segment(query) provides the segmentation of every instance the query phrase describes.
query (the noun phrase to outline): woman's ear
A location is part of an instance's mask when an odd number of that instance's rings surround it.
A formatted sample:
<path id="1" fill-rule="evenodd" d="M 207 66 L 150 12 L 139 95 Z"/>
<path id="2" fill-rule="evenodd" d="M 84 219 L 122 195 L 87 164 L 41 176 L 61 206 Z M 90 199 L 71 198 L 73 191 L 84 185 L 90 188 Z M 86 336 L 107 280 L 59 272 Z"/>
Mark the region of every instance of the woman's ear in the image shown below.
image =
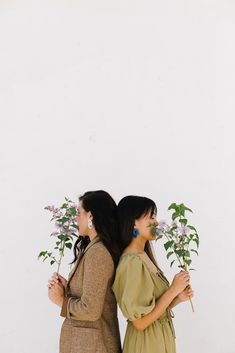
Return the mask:
<path id="1" fill-rule="evenodd" d="M 139 222 L 136 218 L 134 224 L 135 229 L 136 228 L 138 228 L 139 224 Z"/>
<path id="2" fill-rule="evenodd" d="M 87 218 L 93 220 L 93 217 L 91 212 L 89 211 L 87 215 L 89 217 Z"/>

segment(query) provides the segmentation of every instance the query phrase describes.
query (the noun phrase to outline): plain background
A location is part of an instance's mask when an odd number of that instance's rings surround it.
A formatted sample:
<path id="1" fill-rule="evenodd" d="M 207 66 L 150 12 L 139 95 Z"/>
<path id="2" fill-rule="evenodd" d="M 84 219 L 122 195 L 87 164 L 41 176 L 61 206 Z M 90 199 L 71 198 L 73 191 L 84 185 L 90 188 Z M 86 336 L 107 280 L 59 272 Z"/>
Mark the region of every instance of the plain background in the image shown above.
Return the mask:
<path id="1" fill-rule="evenodd" d="M 234 178 L 235 48 L 235 6 L 233 1 L 222 0 L 172 1 L 109 0 L 27 1 L 16 2 L 2 0 L 0 4 L 0 73 L 1 165 L 1 243 L 0 247 L 1 277 L 0 353 L 57 353 L 60 327 L 63 319 L 59 317 L 59 309 L 47 299 L 47 280 L 55 269 L 36 260 L 38 251 L 52 246 L 49 236 L 52 226 L 49 222 L 49 214 L 42 208 L 51 203 L 59 205 L 66 194 L 74 200 L 86 190 L 105 189 L 118 201 L 127 194 L 145 195 L 154 199 L 158 206 L 158 218 L 170 220 L 166 209 L 171 202 L 183 202 L 194 210 L 191 221 L 198 229 L 201 239 L 200 257 L 193 260 L 196 271 L 192 273 L 192 283 L 195 293 L 194 301 L 196 312 L 192 313 L 188 302 L 175 309 L 175 323 L 178 353 L 235 353 L 234 262 Z M 170 281 L 177 269 L 170 269 L 161 243 L 155 245 L 158 260 Z M 69 254 L 63 265 L 62 274 L 67 275 L 70 269 L 67 263 L 73 258 Z M 120 313 L 121 334 L 123 339 L 126 322 Z"/>

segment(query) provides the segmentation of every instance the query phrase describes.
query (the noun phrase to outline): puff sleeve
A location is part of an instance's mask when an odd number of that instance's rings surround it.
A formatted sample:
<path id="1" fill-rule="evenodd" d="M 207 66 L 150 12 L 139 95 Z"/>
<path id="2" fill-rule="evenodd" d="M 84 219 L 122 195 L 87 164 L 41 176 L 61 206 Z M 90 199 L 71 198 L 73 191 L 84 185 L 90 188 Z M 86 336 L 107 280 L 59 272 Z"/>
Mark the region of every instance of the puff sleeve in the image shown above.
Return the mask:
<path id="1" fill-rule="evenodd" d="M 150 273 L 139 256 L 135 254 L 125 254 L 121 259 L 117 268 L 116 273 L 115 279 L 112 288 L 114 293 L 118 304 L 123 314 L 128 320 L 133 321 L 138 319 L 152 311 L 155 305 L 154 284 Z"/>

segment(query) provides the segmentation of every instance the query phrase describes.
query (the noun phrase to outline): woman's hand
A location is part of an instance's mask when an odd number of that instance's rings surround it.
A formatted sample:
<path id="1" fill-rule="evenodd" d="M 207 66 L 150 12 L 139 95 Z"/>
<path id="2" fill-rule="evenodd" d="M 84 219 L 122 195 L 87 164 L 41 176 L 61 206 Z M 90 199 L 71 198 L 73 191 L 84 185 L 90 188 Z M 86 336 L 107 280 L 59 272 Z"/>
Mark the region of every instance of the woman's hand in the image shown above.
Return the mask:
<path id="1" fill-rule="evenodd" d="M 52 302 L 60 307 L 62 307 L 63 301 L 65 296 L 64 291 L 64 286 L 60 283 L 54 283 L 51 287 L 48 283 L 48 296 L 49 298 Z"/>
<path id="2" fill-rule="evenodd" d="M 65 288 L 67 284 L 67 280 L 59 274 L 55 272 L 54 272 L 50 280 L 48 280 L 48 288 L 51 288 L 54 284 L 58 284 L 58 283 L 62 284 L 64 288 Z"/>
<path id="3" fill-rule="evenodd" d="M 189 272 L 187 271 L 182 271 L 175 275 L 175 276 L 170 287 L 175 293 L 176 297 L 177 296 L 186 289 L 186 288 L 189 284 L 190 278 Z"/>
<path id="4" fill-rule="evenodd" d="M 180 293 L 179 293 L 177 297 L 180 301 L 181 302 L 187 301 L 188 300 L 193 297 L 194 293 L 190 285 L 189 285 Z"/>

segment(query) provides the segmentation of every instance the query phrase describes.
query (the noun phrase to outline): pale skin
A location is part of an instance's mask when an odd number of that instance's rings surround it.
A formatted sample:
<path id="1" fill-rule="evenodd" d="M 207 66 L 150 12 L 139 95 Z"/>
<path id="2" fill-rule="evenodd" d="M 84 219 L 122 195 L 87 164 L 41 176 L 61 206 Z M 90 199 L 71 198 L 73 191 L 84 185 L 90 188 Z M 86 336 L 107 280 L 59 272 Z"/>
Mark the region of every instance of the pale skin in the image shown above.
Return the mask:
<path id="1" fill-rule="evenodd" d="M 67 281 L 64 277 L 59 274 L 55 272 L 52 276 L 48 281 L 48 296 L 49 298 L 52 302 L 60 307 L 62 307 L 63 302 L 65 295 L 65 289 L 67 282 Z M 97 232 L 93 224 L 92 229 L 88 228 L 88 221 L 93 219 L 91 212 L 86 212 L 84 208 L 83 209 L 82 201 L 80 201 L 77 210 L 77 221 L 79 228 L 79 235 L 82 236 L 89 236 L 90 240 L 93 240 L 97 234 Z"/>
<path id="2" fill-rule="evenodd" d="M 176 274 L 168 290 L 156 301 L 154 309 L 149 313 L 139 319 L 132 321 L 132 323 L 137 330 L 143 331 L 155 321 L 164 313 L 167 308 L 172 308 L 178 304 L 185 301 L 189 300 L 189 297 L 193 297 L 193 292 L 189 284 L 190 278 L 189 272 L 185 271 L 182 271 Z M 148 258 L 148 261 L 152 262 L 144 251 L 145 247 L 146 241 L 150 240 L 154 240 L 156 238 L 151 233 L 151 227 L 149 227 L 150 224 L 157 226 L 158 224 L 155 213 L 151 216 L 150 210 L 146 215 L 139 218 L 135 220 L 135 228 L 137 228 L 139 232 L 138 236 L 133 238 L 130 244 L 125 248 L 124 253 L 135 253 Z"/>

